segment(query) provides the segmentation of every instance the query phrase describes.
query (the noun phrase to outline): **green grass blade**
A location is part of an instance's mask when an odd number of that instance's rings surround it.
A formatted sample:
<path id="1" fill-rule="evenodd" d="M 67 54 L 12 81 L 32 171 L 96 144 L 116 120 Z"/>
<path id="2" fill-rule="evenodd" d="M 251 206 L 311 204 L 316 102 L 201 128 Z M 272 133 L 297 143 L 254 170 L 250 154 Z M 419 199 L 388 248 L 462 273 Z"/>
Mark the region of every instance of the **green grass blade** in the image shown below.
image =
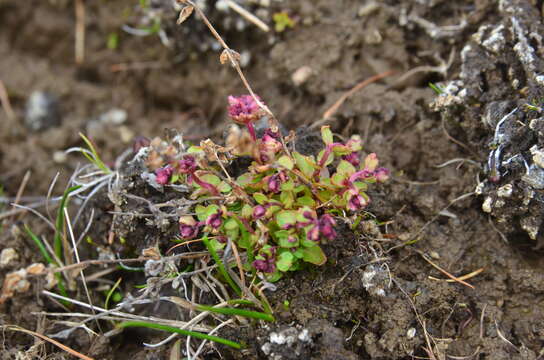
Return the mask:
<path id="1" fill-rule="evenodd" d="M 201 311 L 208 311 L 227 315 L 240 316 L 244 317 L 251 318 L 273 322 L 276 320 L 272 315 L 265 313 L 247 310 L 234 308 L 216 308 L 211 306 L 203 305 L 197 305 L 197 309 Z"/>
<path id="2" fill-rule="evenodd" d="M 122 278 L 119 278 L 117 281 L 107 294 L 105 301 L 104 307 L 107 311 L 109 305 L 109 301 L 111 297 L 114 292 L 118 287 L 120 284 L 122 280 Z"/>
<path id="3" fill-rule="evenodd" d="M 93 155 L 92 157 L 85 153 L 83 153 L 87 158 L 106 174 L 110 174 L 111 170 L 105 165 L 99 156 L 91 141 L 84 135 L 81 133 L 79 133 L 80 136 L 86 144 Z"/>
<path id="4" fill-rule="evenodd" d="M 31 231 L 29 227 L 25 224 L 24 227 L 26 232 L 29 236 L 34 242 L 37 246 L 40 252 L 44 258 L 47 263 L 50 264 L 58 266 L 58 264 L 53 259 L 48 252 L 45 246 L 40 238 Z"/>
<path id="5" fill-rule="evenodd" d="M 223 263 L 219 257 L 217 253 L 209 241 L 207 235 L 203 236 L 202 241 L 210 253 L 215 262 L 217 263 L 219 271 L 231 287 L 237 294 L 238 296 L 242 296 L 242 293 L 239 287 L 235 283 L 230 276 L 226 270 Z"/>
<path id="6" fill-rule="evenodd" d="M 64 232 L 64 224 L 65 222 L 64 209 L 67 205 L 68 199 L 69 194 L 74 191 L 78 190 L 82 186 L 75 186 L 70 188 L 66 189 L 61 200 L 57 215 L 56 222 L 56 228 L 54 240 L 54 248 L 55 254 L 59 260 L 63 259 L 63 248 L 62 235 Z"/>
<path id="7" fill-rule="evenodd" d="M 236 349 L 241 349 L 242 345 L 239 343 L 230 340 L 215 336 L 193 331 L 186 330 L 164 325 L 146 322 L 134 321 L 129 321 L 118 324 L 118 326 L 122 328 L 133 327 L 142 327 L 165 331 L 173 333 L 177 333 L 181 335 L 188 336 L 200 339 L 207 340 L 226 345 Z"/>
<path id="8" fill-rule="evenodd" d="M 229 300 L 226 302 L 230 305 L 255 305 L 252 301 L 244 299 L 231 299 L 233 300 Z"/>

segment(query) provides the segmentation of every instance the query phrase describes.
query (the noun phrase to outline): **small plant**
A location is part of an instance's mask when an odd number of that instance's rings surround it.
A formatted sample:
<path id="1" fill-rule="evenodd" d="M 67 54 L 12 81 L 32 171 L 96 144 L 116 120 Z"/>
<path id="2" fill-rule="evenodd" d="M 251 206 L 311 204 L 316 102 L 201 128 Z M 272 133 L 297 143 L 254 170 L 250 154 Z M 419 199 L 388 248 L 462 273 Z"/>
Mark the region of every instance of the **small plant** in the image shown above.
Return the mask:
<path id="1" fill-rule="evenodd" d="M 273 15 L 273 19 L 275 26 L 275 31 L 278 32 L 282 32 L 286 30 L 288 28 L 294 28 L 295 24 L 295 21 L 291 18 L 287 12 L 278 12 Z"/>
<path id="2" fill-rule="evenodd" d="M 247 254 L 243 270 L 258 272 L 269 281 L 277 281 L 286 272 L 300 269 L 304 262 L 322 266 L 327 260 L 320 244 L 336 240 L 337 235 L 334 215 L 360 212 L 369 204 L 370 199 L 366 192 L 373 183 L 386 181 L 390 173 L 387 169 L 379 167 L 377 155 L 373 153 L 361 159 L 361 140 L 356 135 L 344 143 L 335 142 L 329 126 L 322 126 L 323 150 L 315 157 L 292 151 L 294 136 L 282 137 L 276 127 L 268 128 L 259 139 L 252 124 L 264 114 L 250 94 L 237 97 L 229 97 L 228 113 L 235 122 L 246 126 L 254 142 L 245 155 L 253 157 L 253 162 L 246 171 L 236 179 L 232 178 L 227 170 L 230 161 L 236 157 L 229 148 L 221 147 L 208 140 L 183 152 L 174 153 L 168 146 L 169 156 L 151 155 L 153 165 L 157 165 L 156 158 L 170 158 L 154 171 L 156 182 L 161 185 L 190 184 L 194 190 L 191 196 L 199 203 L 193 207 L 195 215 L 182 216 L 179 220 L 181 238 L 186 241 L 202 240 L 214 258 L 224 279 L 239 293 L 240 288 L 231 281 L 227 270 L 228 264 L 222 264 L 217 252 L 229 245 L 242 249 Z"/>

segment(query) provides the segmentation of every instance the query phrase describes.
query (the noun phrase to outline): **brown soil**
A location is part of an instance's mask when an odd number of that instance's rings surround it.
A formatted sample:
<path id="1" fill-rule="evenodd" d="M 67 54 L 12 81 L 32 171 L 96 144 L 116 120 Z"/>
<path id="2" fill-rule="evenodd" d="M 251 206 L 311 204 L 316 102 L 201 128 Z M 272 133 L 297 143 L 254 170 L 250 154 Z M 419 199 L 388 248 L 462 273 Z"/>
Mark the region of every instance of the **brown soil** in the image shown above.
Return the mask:
<path id="1" fill-rule="evenodd" d="M 537 35 L 542 28 L 542 1 L 522 0 L 482 1 L 413 0 L 357 1 L 302 0 L 277 4 L 298 19 L 296 27 L 276 36 L 274 43 L 250 26 L 251 35 L 228 34 L 234 48 L 250 48 L 251 62 L 245 71 L 255 89 L 289 130 L 314 123 L 345 91 L 374 74 L 393 69 L 397 74 L 352 96 L 330 122 L 339 135 L 362 134 L 367 151 L 376 152 L 394 175 L 389 183 L 375 191 L 370 212 L 386 224 L 377 229 L 366 221 L 354 232 L 343 227 L 337 242 L 327 246 L 330 262 L 323 267 L 299 272 L 278 282 L 276 292 L 266 292 L 279 321 L 266 327 L 248 326 L 222 331 L 222 336 L 243 341 L 249 346 L 242 352 L 219 348 L 224 359 L 410 359 L 414 358 L 537 359 L 544 358 L 544 255 L 535 249 L 541 236 L 528 237 L 528 224 L 539 229 L 541 220 L 540 189 L 521 180 L 524 171 L 504 166 L 511 172 L 496 183 L 489 182 L 485 169 L 496 122 L 515 107 L 543 97 L 537 75 L 543 72 L 544 45 Z M 134 37 L 119 31 L 134 1 L 87 2 L 85 64 L 74 66 L 74 9 L 69 1 L 20 2 L 0 0 L 0 75 L 16 115 L 13 120 L 0 111 L 0 182 L 7 197 L 15 197 L 26 171 L 32 172 L 23 196 L 44 196 L 57 170 L 61 174 L 54 193 L 60 193 L 82 156 L 59 156 L 58 152 L 82 144 L 77 132 L 88 134 L 109 163 L 130 146 L 135 135 L 161 136 L 166 128 L 176 128 L 193 141 L 206 137 L 220 138 L 227 121 L 225 114 L 226 95 L 245 92 L 233 69 L 219 65 L 217 53 L 205 53 L 181 61 L 155 37 Z M 111 338 L 90 336 L 80 329 L 62 342 L 96 359 L 165 359 L 170 345 L 157 349 L 144 349 L 140 343 L 163 339 L 155 333 L 132 331 Z M 31 289 L 0 304 L 0 324 L 13 324 L 50 335 L 65 328 L 35 313 L 60 309 L 39 293 L 45 281 L 39 276 L 31 279 Z M 32 242 L 22 233 L 22 221 L 32 224 L 34 231 L 52 236 L 30 213 L 2 218 L 1 248 L 14 248 L 19 257 L 0 268 L 0 277 L 41 260 Z M 47 91 L 58 99 L 61 123 L 35 132 L 23 122 L 26 99 L 36 90 Z M 7 360 L 27 353 L 28 358 L 68 358 L 55 347 L 38 347 L 30 336 L 4 331 L 0 357 Z M 530 147 L 544 143 L 538 129 L 527 134 L 525 124 L 543 115 L 535 112 L 517 116 L 520 129 L 509 126 L 510 141 L 504 159 L 519 153 L 530 159 Z M 100 213 L 94 233 L 96 243 L 106 244 L 111 221 L 111 204 L 105 196 L 94 202 Z M 527 65 L 513 46 L 521 41 L 509 32 L 515 17 L 526 31 L 536 61 Z M 461 80 L 468 94 L 445 93 L 440 105 L 428 83 Z M 511 183 L 517 195 L 532 189 L 538 196 L 523 208 L 523 196 L 515 196 L 497 209 L 498 188 Z M 483 42 L 498 25 L 504 24 L 505 42 L 498 54 L 490 54 Z M 128 119 L 121 125 L 99 122 L 100 115 L 113 108 L 125 109 Z M 448 280 L 432 263 L 458 277 L 483 268 L 482 272 L 466 280 L 472 287 Z M 296 86 L 291 76 L 303 66 L 311 67 L 311 77 Z M 120 32 L 118 49 L 108 50 L 105 43 L 111 32 Z M 487 196 L 496 206 L 488 214 L 481 209 Z M 173 312 L 171 307 L 146 309 L 163 315 Z M 494 119 L 491 126 L 481 120 L 491 108 Z M 429 73 L 428 68 L 447 64 L 453 53 L 451 66 Z M 117 64 L 143 64 L 144 69 L 120 68 Z M 277 343 L 277 335 L 296 339 L 290 344 Z M 401 76 L 412 69 L 421 69 L 408 78 Z M 453 159 L 466 159 L 441 167 L 437 166 Z M 85 292 L 73 295 L 85 300 Z M 511 102 L 500 108 L 498 101 Z M 310 340 L 301 335 L 306 328 Z M 120 275 L 109 274 L 114 282 Z M 482 190 L 474 193 L 480 181 Z"/>

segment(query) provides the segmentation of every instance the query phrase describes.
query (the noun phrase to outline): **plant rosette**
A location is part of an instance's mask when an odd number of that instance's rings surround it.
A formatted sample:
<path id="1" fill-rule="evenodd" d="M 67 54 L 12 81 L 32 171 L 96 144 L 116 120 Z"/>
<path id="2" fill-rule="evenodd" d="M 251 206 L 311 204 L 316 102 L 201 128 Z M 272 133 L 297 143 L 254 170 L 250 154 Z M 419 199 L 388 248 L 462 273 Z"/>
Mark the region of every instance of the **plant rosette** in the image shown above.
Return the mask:
<path id="1" fill-rule="evenodd" d="M 256 137 L 252 124 L 262 113 L 250 95 L 229 98 L 229 113 L 234 120 L 247 126 L 255 142 L 253 162 L 242 175 L 235 179 L 231 178 L 226 170 L 236 155 L 208 140 L 204 141 L 198 146 L 191 146 L 186 153 L 154 172 L 158 180 L 166 184 L 189 184 L 194 188 L 191 197 L 199 202 L 192 209 L 196 215 L 180 217 L 180 237 L 185 241 L 205 236 L 216 251 L 223 249 L 230 242 L 245 253 L 243 265 L 246 271 L 258 272 L 269 281 L 276 281 L 288 272 L 300 269 L 304 263 L 323 265 L 328 261 L 321 247 L 324 243 L 334 241 L 337 236 L 335 214 L 359 214 L 367 207 L 371 200 L 367 193 L 369 186 L 388 180 L 389 170 L 378 166 L 378 156 L 372 153 L 361 159 L 362 142 L 358 136 L 354 136 L 344 143 L 336 142 L 329 126 L 323 126 L 320 131 L 324 146 L 316 157 L 287 150 L 292 147 L 293 137 L 282 138 L 279 133 L 268 128 L 260 138 Z"/>

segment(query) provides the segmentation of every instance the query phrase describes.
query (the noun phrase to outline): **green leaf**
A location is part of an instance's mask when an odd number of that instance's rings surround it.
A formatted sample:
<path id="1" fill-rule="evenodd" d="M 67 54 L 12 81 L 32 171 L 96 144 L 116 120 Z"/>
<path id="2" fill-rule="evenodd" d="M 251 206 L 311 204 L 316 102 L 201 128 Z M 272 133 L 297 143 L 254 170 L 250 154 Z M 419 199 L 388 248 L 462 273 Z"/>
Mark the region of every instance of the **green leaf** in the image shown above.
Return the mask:
<path id="1" fill-rule="evenodd" d="M 283 204 L 285 208 L 290 209 L 292 206 L 294 202 L 294 197 L 292 192 L 288 191 L 282 191 L 280 195 L 280 200 L 282 204 Z"/>
<path id="2" fill-rule="evenodd" d="M 341 160 L 338 165 L 336 171 L 336 173 L 342 174 L 346 177 L 356 172 L 356 168 L 349 162 L 345 160 Z"/>
<path id="3" fill-rule="evenodd" d="M 302 197 L 297 198 L 296 202 L 298 205 L 305 206 L 313 207 L 315 206 L 315 202 L 313 198 L 307 195 Z"/>
<path id="4" fill-rule="evenodd" d="M 331 156 L 333 155 L 329 153 L 328 157 L 326 161 L 323 165 L 325 167 L 331 164 L 334 160 L 334 156 Z M 325 153 L 325 150 L 321 150 L 318 155 L 317 160 L 318 163 L 321 163 L 321 159 L 322 159 Z"/>
<path id="5" fill-rule="evenodd" d="M 210 173 L 202 175 L 200 177 L 201 180 L 217 187 L 221 182 L 221 179 L 217 176 L 213 174 L 208 174 Z"/>
<path id="6" fill-rule="evenodd" d="M 334 174 L 333 175 L 331 179 L 331 183 L 334 185 L 342 187 L 344 186 L 344 181 L 347 177 L 345 174 L 339 173 L 338 172 Z"/>
<path id="7" fill-rule="evenodd" d="M 230 185 L 224 181 L 222 181 L 217 187 L 219 191 L 223 193 L 227 193 L 231 191 L 232 189 Z"/>
<path id="8" fill-rule="evenodd" d="M 223 249 L 226 245 L 225 243 L 222 243 L 217 240 L 218 239 L 212 238 L 214 239 L 209 240 L 209 245 L 213 247 L 214 251 L 216 251 L 216 252 Z"/>
<path id="9" fill-rule="evenodd" d="M 195 208 L 195 212 L 199 221 L 204 221 L 211 215 L 216 213 L 219 209 L 220 208 L 216 205 L 212 204 L 205 207 L 205 206 L 198 204 Z"/>
<path id="10" fill-rule="evenodd" d="M 315 246 L 304 248 L 302 250 L 303 254 L 303 258 L 302 259 L 307 262 L 317 265 L 323 265 L 326 261 L 327 259 L 320 246 L 316 245 Z"/>
<path id="11" fill-rule="evenodd" d="M 296 258 L 301 259 L 303 258 L 304 254 L 303 250 L 302 248 L 298 248 L 294 253 L 293 251 L 293 254 Z"/>
<path id="12" fill-rule="evenodd" d="M 285 248 L 289 248 L 298 247 L 299 245 L 299 241 L 298 237 L 294 236 L 294 238 L 297 240 L 293 242 L 288 241 L 289 237 L 284 237 L 278 238 L 278 242 L 280 247 Z"/>
<path id="13" fill-rule="evenodd" d="M 241 187 L 245 187 L 253 183 L 254 180 L 252 174 L 248 173 L 246 173 L 241 175 L 237 178 L 236 183 L 240 185 Z"/>
<path id="14" fill-rule="evenodd" d="M 318 191 L 318 196 L 320 200 L 320 201 L 325 202 L 329 201 L 335 194 L 332 191 L 328 190 Z"/>
<path id="15" fill-rule="evenodd" d="M 223 227 L 226 235 L 233 241 L 235 241 L 238 239 L 240 231 L 240 227 L 237 220 L 233 218 L 228 218 L 224 223 Z"/>
<path id="16" fill-rule="evenodd" d="M 279 271 L 285 272 L 289 270 L 292 265 L 295 258 L 291 253 L 289 250 L 280 253 L 276 262 L 276 265 Z"/>
<path id="17" fill-rule="evenodd" d="M 281 211 L 276 214 L 276 221 L 279 227 L 283 229 L 286 227 L 294 226 L 296 223 L 297 212 L 288 210 L 284 211 Z"/>
<path id="18" fill-rule="evenodd" d="M 196 154 L 196 153 L 200 153 L 204 154 L 204 153 L 203 149 L 199 146 L 193 146 L 195 145 L 191 146 L 187 149 L 187 153 Z"/>
<path id="19" fill-rule="evenodd" d="M 344 145 L 339 144 L 333 146 L 332 150 L 336 157 L 337 156 L 341 156 L 350 154 L 352 152 L 351 149 Z"/>
<path id="20" fill-rule="evenodd" d="M 251 218 L 253 213 L 253 207 L 248 204 L 244 204 L 241 210 L 241 213 L 240 213 L 243 218 Z"/>
<path id="21" fill-rule="evenodd" d="M 267 274 L 266 276 L 266 280 L 269 282 L 273 283 L 279 280 L 283 277 L 283 273 L 277 270 L 275 272 L 271 274 Z"/>
<path id="22" fill-rule="evenodd" d="M 277 211 L 281 210 L 281 207 L 277 205 L 274 205 L 269 207 L 268 206 L 265 217 L 270 217 L 274 215 Z"/>
<path id="23" fill-rule="evenodd" d="M 286 182 L 281 184 L 281 190 L 286 191 L 291 191 L 295 188 L 293 180 L 290 180 Z"/>
<path id="24" fill-rule="evenodd" d="M 256 200 L 258 204 L 263 205 L 270 201 L 269 200 L 267 196 L 261 193 L 254 193 L 253 196 L 255 200 Z"/>
<path id="25" fill-rule="evenodd" d="M 306 177 L 311 177 L 313 173 L 316 168 L 316 165 L 312 158 L 303 155 L 297 152 L 293 152 L 293 155 L 295 159 L 297 166 Z"/>
<path id="26" fill-rule="evenodd" d="M 277 163 L 281 166 L 290 170 L 292 170 L 294 166 L 294 162 L 293 161 L 289 156 L 285 155 L 282 155 L 277 161 Z"/>
<path id="27" fill-rule="evenodd" d="M 321 133 L 323 141 L 326 145 L 333 143 L 333 134 L 331 130 L 330 131 L 330 126 L 326 125 L 321 127 Z"/>

